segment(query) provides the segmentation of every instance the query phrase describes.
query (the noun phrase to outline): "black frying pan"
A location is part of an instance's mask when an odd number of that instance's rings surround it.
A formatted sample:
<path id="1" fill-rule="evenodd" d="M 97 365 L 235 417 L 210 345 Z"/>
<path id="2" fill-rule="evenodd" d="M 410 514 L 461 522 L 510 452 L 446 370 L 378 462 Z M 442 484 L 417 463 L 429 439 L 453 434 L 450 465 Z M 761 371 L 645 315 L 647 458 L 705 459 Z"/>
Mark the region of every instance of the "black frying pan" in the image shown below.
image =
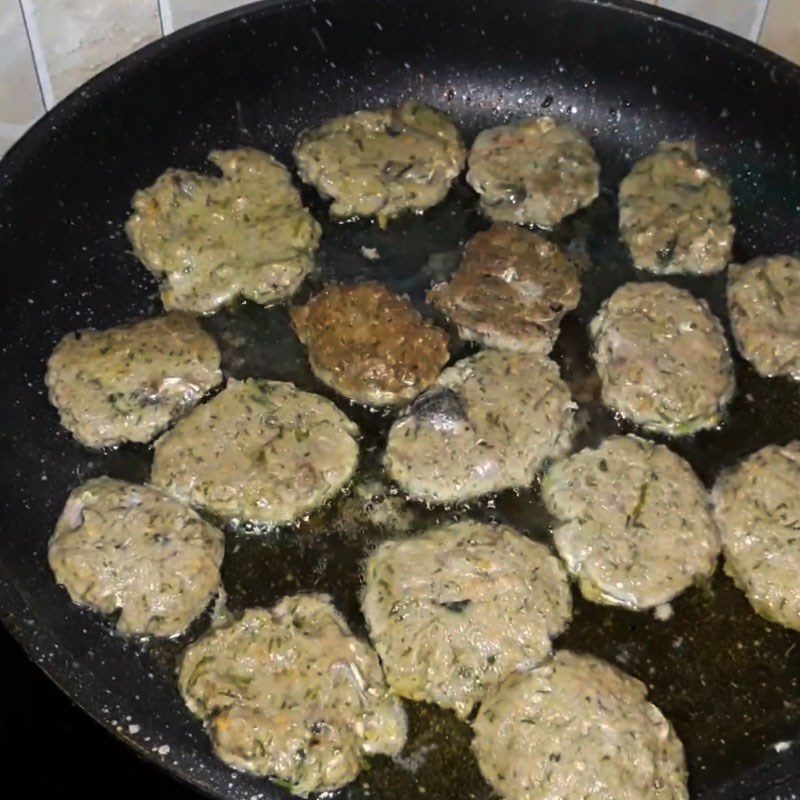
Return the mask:
<path id="1" fill-rule="evenodd" d="M 257 145 L 287 161 L 298 130 L 335 114 L 415 96 L 451 113 L 470 138 L 481 128 L 516 115 L 548 112 L 589 133 L 602 160 L 604 192 L 598 201 L 552 234 L 587 265 L 582 305 L 567 320 L 555 354 L 574 389 L 592 384 L 584 325 L 615 285 L 637 276 L 616 237 L 615 187 L 632 162 L 665 137 L 695 137 L 706 159 L 731 177 L 736 203 L 737 259 L 797 249 L 800 242 L 800 70 L 758 48 L 712 28 L 623 0 L 386 0 L 298 1 L 279 5 L 263 3 L 207 21 L 147 47 L 78 91 L 35 127 L 0 164 L 0 373 L 4 384 L 0 422 L 0 609 L 4 621 L 38 664 L 85 710 L 143 754 L 216 798 L 273 798 L 283 794 L 268 783 L 233 773 L 215 759 L 200 725 L 183 707 L 172 680 L 176 654 L 209 623 L 203 619 L 182 641 L 143 645 L 116 637 L 111 623 L 70 604 L 47 570 L 46 541 L 69 489 L 89 476 L 105 474 L 145 481 L 151 456 L 145 447 L 91 455 L 61 430 L 43 389 L 44 360 L 63 333 L 85 326 L 106 326 L 159 311 L 154 283 L 130 253 L 122 228 L 131 195 L 170 165 L 204 169 L 203 156 L 214 146 Z M 800 786 L 800 760 L 793 745 L 779 753 L 772 744 L 800 733 L 800 637 L 758 618 L 729 580 L 719 574 L 710 587 L 680 597 L 671 621 L 576 602 L 576 619 L 561 644 L 607 657 L 646 681 L 686 744 L 697 798 L 773 797 Z M 353 535 L 332 532 L 335 506 L 301 529 L 268 536 L 229 535 L 224 578 L 234 608 L 274 602 L 282 593 L 306 589 L 328 590 L 361 633 L 364 627 L 357 610 L 360 561 L 379 536 L 375 530 Z M 379 277 L 419 301 L 433 274 L 451 265 L 459 245 L 487 223 L 476 213 L 473 195 L 462 185 L 425 217 L 401 219 L 382 232 L 369 223 L 325 224 L 319 279 Z M 379 758 L 344 797 L 381 799 L 416 797 L 420 785 L 430 800 L 491 796 L 468 751 L 469 730 L 444 712 L 417 704 L 412 711 L 410 751 L 427 753 L 418 773 Z M 800 391 L 788 381 L 759 379 L 742 361 L 737 362 L 738 392 L 725 428 L 675 443 L 709 485 L 720 469 L 764 444 L 800 436 Z M 319 392 L 284 312 L 244 304 L 220 314 L 208 322 L 222 343 L 226 374 L 288 378 Z M 472 506 L 471 515 L 508 521 L 546 540 L 547 517 L 533 491 Z M 374 469 L 386 421 L 379 415 L 348 409 L 365 431 L 364 472 Z M 724 277 L 676 281 L 708 299 L 722 317 Z M 592 398 L 583 404 L 593 419 L 583 439 L 590 442 L 619 427 Z M 375 266 L 359 256 L 360 246 L 376 247 L 384 256 Z M 309 191 L 307 199 L 320 220 L 325 208 Z"/>

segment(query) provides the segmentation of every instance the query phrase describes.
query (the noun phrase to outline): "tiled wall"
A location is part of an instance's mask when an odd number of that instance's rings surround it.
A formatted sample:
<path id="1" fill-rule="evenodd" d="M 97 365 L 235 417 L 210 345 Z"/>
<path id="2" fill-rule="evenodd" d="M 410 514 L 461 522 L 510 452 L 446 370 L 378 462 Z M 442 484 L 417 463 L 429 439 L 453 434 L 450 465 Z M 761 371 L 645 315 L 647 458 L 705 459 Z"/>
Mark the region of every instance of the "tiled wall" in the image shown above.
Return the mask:
<path id="1" fill-rule="evenodd" d="M 244 4 L 239 0 L 0 0 L 0 155 L 41 114 L 94 74 L 126 54 L 163 35 L 205 17 Z M 762 44 L 800 63 L 800 0 L 646 0 L 656 5 L 700 18 Z"/>

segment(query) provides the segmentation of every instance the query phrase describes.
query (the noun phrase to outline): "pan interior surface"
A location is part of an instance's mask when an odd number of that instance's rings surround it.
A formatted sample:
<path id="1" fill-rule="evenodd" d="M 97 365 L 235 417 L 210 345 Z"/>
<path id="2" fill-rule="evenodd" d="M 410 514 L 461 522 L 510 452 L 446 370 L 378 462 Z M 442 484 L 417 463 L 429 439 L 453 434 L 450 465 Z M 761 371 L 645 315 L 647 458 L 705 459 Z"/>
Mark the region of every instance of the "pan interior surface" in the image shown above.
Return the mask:
<path id="1" fill-rule="evenodd" d="M 589 135 L 603 167 L 601 198 L 548 234 L 568 249 L 582 268 L 582 304 L 566 318 L 554 355 L 582 408 L 581 446 L 628 428 L 600 406 L 585 328 L 601 302 L 623 281 L 649 279 L 634 269 L 617 235 L 616 188 L 632 163 L 664 139 L 696 139 L 703 158 L 731 180 L 738 232 L 734 260 L 797 250 L 800 242 L 800 74 L 786 63 L 719 31 L 648 12 L 636 4 L 577 0 L 391 1 L 319 1 L 256 6 L 195 27 L 145 49 L 76 93 L 36 127 L 0 165 L 1 326 L 0 369 L 5 384 L 0 422 L 0 606 L 6 623 L 42 667 L 86 710 L 141 752 L 214 797 L 244 799 L 284 796 L 265 781 L 232 772 L 215 759 L 201 726 L 184 707 L 175 687 L 174 668 L 180 650 L 210 623 L 205 617 L 178 641 L 128 642 L 113 633 L 113 623 L 72 606 L 46 567 L 46 542 L 70 488 L 102 473 L 139 482 L 148 479 L 151 451 L 143 446 L 90 454 L 61 429 L 42 384 L 45 361 L 62 334 L 83 327 L 105 327 L 160 311 L 155 284 L 130 252 L 123 230 L 132 194 L 170 166 L 206 170 L 205 155 L 213 148 L 256 145 L 288 163 L 297 132 L 338 113 L 416 98 L 453 115 L 469 143 L 480 129 L 525 115 L 550 114 Z M 686 745 L 694 797 L 743 798 L 800 775 L 790 741 L 800 731 L 800 652 L 797 634 L 761 620 L 721 570 L 713 580 L 676 600 L 670 620 L 592 605 L 577 597 L 575 620 L 557 645 L 595 653 L 645 681 Z M 328 591 L 360 635 L 365 629 L 358 607 L 362 560 L 387 533 L 347 518 L 343 499 L 296 528 L 267 533 L 229 532 L 223 578 L 231 609 L 272 604 L 286 592 Z M 380 280 L 412 297 L 422 310 L 425 289 L 453 270 L 461 244 L 487 224 L 462 178 L 444 203 L 421 216 L 401 218 L 383 230 L 369 222 L 333 223 L 312 191 L 303 195 L 324 228 L 319 272 L 299 300 L 328 280 Z M 438 708 L 411 704 L 409 747 L 398 761 L 377 758 L 343 797 L 383 799 L 420 796 L 433 800 L 491 797 L 469 750 L 469 728 Z M 375 474 L 390 418 L 335 399 L 312 375 L 283 308 L 266 309 L 243 302 L 206 321 L 221 343 L 225 376 L 285 379 L 333 398 L 363 431 L 361 476 Z M 709 486 L 724 467 L 766 444 L 800 438 L 800 391 L 790 380 L 761 378 L 737 357 L 737 393 L 723 428 L 672 443 Z M 464 516 L 507 522 L 546 542 L 550 522 L 535 488 L 452 509 L 418 509 L 419 526 Z M 724 277 L 671 280 L 705 298 L 725 323 Z M 379 261 L 365 259 L 361 248 L 377 249 Z"/>

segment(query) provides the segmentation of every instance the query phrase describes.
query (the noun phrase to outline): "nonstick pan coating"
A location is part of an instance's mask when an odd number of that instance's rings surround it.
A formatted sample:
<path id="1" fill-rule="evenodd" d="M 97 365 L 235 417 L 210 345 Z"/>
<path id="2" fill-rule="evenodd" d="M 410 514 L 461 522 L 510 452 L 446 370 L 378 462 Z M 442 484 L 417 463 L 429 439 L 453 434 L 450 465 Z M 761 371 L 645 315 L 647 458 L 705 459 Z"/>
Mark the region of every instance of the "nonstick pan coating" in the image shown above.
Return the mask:
<path id="1" fill-rule="evenodd" d="M 150 453 L 144 446 L 91 455 L 62 430 L 42 387 L 45 359 L 63 333 L 85 326 L 104 327 L 160 310 L 153 282 L 131 254 L 123 232 L 131 195 L 170 165 L 204 169 L 204 155 L 214 147 L 256 145 L 289 162 L 291 143 L 299 130 L 334 114 L 416 97 L 452 114 L 470 140 L 480 128 L 524 114 L 549 113 L 589 134 L 603 163 L 601 199 L 552 233 L 583 265 L 584 297 L 566 322 L 555 353 L 589 420 L 583 443 L 620 428 L 597 403 L 584 326 L 603 299 L 623 280 L 639 279 L 616 235 L 615 187 L 632 162 L 664 138 L 696 138 L 704 157 L 732 179 L 738 230 L 735 259 L 799 249 L 800 71 L 775 56 L 719 31 L 635 3 L 580 0 L 347 0 L 255 5 L 198 25 L 144 49 L 78 91 L 35 127 L 0 165 L 0 372 L 4 384 L 0 413 L 0 608 L 5 622 L 39 665 L 84 709 L 143 754 L 216 798 L 273 798 L 285 794 L 268 783 L 231 772 L 214 758 L 201 726 L 183 707 L 172 677 L 177 652 L 209 623 L 205 618 L 181 641 L 143 645 L 118 638 L 111 622 L 72 606 L 46 567 L 46 542 L 70 487 L 100 473 L 141 481 L 148 477 Z M 576 619 L 560 644 L 608 658 L 644 680 L 686 744 L 696 798 L 743 798 L 800 784 L 795 746 L 775 746 L 800 730 L 800 638 L 757 617 L 728 579 L 718 574 L 712 583 L 677 600 L 670 621 L 576 601 Z M 298 529 L 269 535 L 229 534 L 224 577 L 232 608 L 273 603 L 282 593 L 311 588 L 331 592 L 358 632 L 364 629 L 357 608 L 361 559 L 381 536 L 377 530 L 334 531 L 335 506 Z M 459 246 L 485 224 L 464 181 L 443 204 L 421 217 L 401 219 L 382 232 L 369 222 L 332 224 L 310 191 L 305 196 L 325 228 L 318 279 L 378 277 L 420 301 L 431 279 L 452 269 Z M 344 797 L 443 799 L 491 797 L 468 750 L 469 729 L 440 710 L 418 705 L 411 714 L 410 758 L 400 764 L 377 759 Z M 739 359 L 737 394 L 724 428 L 674 443 L 709 485 L 721 469 L 764 444 L 800 437 L 800 391 L 790 381 L 761 379 Z M 245 303 L 207 321 L 222 343 L 226 375 L 285 378 L 324 393 L 308 371 L 302 349 L 289 329 L 285 309 L 267 310 Z M 471 506 L 473 516 L 507 521 L 546 541 L 548 519 L 534 490 Z M 365 431 L 364 473 L 374 470 L 387 418 L 343 405 Z M 724 277 L 674 281 L 709 299 L 715 312 L 724 316 Z M 369 263 L 359 252 L 362 246 L 377 248 L 382 260 Z M 423 513 L 426 520 L 452 517 L 464 509 Z"/>

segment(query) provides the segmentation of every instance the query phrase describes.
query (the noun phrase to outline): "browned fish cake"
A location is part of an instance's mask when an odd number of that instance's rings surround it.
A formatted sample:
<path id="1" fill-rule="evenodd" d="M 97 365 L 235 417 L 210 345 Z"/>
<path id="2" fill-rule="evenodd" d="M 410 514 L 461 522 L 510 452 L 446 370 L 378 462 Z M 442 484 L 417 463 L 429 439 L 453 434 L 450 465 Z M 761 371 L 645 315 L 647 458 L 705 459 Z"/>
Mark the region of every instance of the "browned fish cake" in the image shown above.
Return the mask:
<path id="1" fill-rule="evenodd" d="M 446 333 L 421 317 L 406 297 L 398 295 L 380 283 L 369 282 L 350 286 L 329 284 L 304 306 L 292 308 L 291 315 L 294 329 L 302 342 L 308 346 L 310 366 L 317 377 L 336 391 L 356 402 L 371 406 L 396 405 L 411 401 L 435 381 L 449 357 Z"/>
<path id="2" fill-rule="evenodd" d="M 427 296 L 428 302 L 440 309 L 457 327 L 461 338 L 478 342 L 488 347 L 515 351 L 549 353 L 559 332 L 559 323 L 564 315 L 577 306 L 580 295 L 580 285 L 577 268 L 557 246 L 541 236 L 525 229 L 508 225 L 498 225 L 487 231 L 479 233 L 468 242 L 459 269 L 448 283 L 442 283 L 433 287 Z"/>

